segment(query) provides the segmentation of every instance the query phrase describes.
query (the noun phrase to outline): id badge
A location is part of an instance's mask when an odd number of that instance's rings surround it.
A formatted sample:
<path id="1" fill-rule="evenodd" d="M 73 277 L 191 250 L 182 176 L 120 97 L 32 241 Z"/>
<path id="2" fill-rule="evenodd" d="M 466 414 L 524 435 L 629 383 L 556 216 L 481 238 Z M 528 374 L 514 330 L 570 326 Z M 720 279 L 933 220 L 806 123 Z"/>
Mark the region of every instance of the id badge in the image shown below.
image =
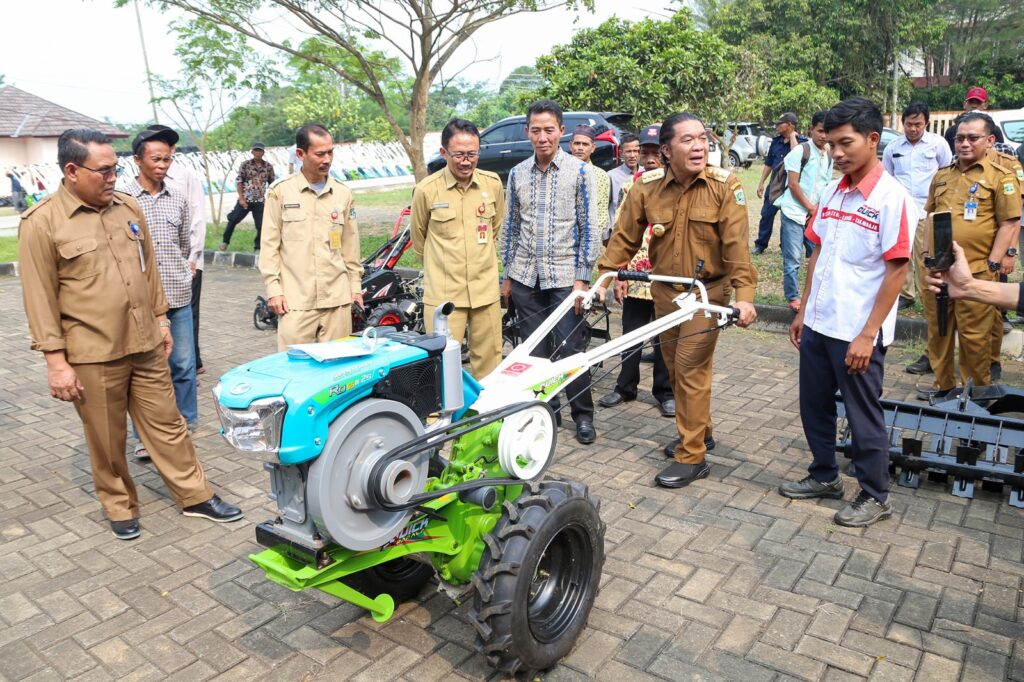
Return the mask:
<path id="1" fill-rule="evenodd" d="M 338 229 L 330 229 L 329 232 L 330 250 L 341 250 L 341 231 Z"/>
<path id="2" fill-rule="evenodd" d="M 972 221 L 976 220 L 977 214 L 977 209 L 978 205 L 976 201 L 970 200 L 964 203 L 964 220 L 968 221 Z"/>
<path id="3" fill-rule="evenodd" d="M 477 240 L 478 244 L 487 244 L 488 242 L 487 236 L 488 226 L 487 224 L 479 224 L 477 228 Z"/>

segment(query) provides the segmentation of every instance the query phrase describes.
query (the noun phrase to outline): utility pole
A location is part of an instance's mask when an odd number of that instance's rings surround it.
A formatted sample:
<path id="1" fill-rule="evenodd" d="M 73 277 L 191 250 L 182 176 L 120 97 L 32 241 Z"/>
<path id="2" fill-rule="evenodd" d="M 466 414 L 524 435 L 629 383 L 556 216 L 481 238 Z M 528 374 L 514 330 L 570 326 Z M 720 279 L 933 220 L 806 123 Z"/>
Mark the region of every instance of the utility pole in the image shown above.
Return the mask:
<path id="1" fill-rule="evenodd" d="M 153 87 L 152 75 L 150 70 L 139 8 L 138 0 L 133 0 L 134 9 L 135 11 L 143 58 L 152 109 L 154 123 L 159 123 L 157 107 L 155 101 L 155 95 Z"/>

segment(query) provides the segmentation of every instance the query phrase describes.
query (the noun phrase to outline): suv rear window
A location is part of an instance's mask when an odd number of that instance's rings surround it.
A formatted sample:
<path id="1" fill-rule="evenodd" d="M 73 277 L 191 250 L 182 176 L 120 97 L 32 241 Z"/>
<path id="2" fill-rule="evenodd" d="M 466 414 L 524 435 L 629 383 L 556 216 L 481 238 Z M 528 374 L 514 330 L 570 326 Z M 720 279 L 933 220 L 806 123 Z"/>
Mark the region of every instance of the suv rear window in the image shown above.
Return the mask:
<path id="1" fill-rule="evenodd" d="M 1014 142 L 1019 143 L 1024 143 L 1024 120 L 1006 120 L 1001 123 L 1005 137 Z"/>
<path id="2" fill-rule="evenodd" d="M 521 124 L 512 122 L 497 127 L 484 133 L 481 137 L 481 143 L 486 144 L 506 143 L 522 141 L 526 139 L 524 128 Z"/>

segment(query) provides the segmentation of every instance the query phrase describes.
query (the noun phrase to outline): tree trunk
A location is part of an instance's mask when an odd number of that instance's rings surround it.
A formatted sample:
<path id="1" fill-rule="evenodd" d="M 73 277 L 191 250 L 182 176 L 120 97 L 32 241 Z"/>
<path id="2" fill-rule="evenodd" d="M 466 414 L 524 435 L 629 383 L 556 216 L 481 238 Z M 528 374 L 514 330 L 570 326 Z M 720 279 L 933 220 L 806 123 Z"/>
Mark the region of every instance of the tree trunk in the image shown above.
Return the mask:
<path id="1" fill-rule="evenodd" d="M 425 69 L 418 74 L 414 84 L 410 106 L 410 132 L 409 136 L 411 149 L 407 151 L 411 160 L 416 181 L 422 180 L 428 174 L 423 151 L 426 128 L 426 116 L 430 83 L 429 70 Z"/>

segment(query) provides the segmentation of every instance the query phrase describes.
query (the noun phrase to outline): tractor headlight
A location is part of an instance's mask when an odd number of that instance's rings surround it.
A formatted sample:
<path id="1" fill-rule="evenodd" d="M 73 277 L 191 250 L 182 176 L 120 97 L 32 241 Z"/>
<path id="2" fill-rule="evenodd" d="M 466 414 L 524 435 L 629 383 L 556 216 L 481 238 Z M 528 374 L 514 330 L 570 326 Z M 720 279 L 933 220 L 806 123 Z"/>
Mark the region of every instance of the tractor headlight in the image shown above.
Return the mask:
<path id="1" fill-rule="evenodd" d="M 259 399 L 250 403 L 247 409 L 234 409 L 226 407 L 219 401 L 219 386 L 215 390 L 216 404 L 223 431 L 223 436 L 232 446 L 241 451 L 259 453 L 278 453 L 280 446 L 283 420 L 286 409 L 286 401 L 281 396 Z"/>

